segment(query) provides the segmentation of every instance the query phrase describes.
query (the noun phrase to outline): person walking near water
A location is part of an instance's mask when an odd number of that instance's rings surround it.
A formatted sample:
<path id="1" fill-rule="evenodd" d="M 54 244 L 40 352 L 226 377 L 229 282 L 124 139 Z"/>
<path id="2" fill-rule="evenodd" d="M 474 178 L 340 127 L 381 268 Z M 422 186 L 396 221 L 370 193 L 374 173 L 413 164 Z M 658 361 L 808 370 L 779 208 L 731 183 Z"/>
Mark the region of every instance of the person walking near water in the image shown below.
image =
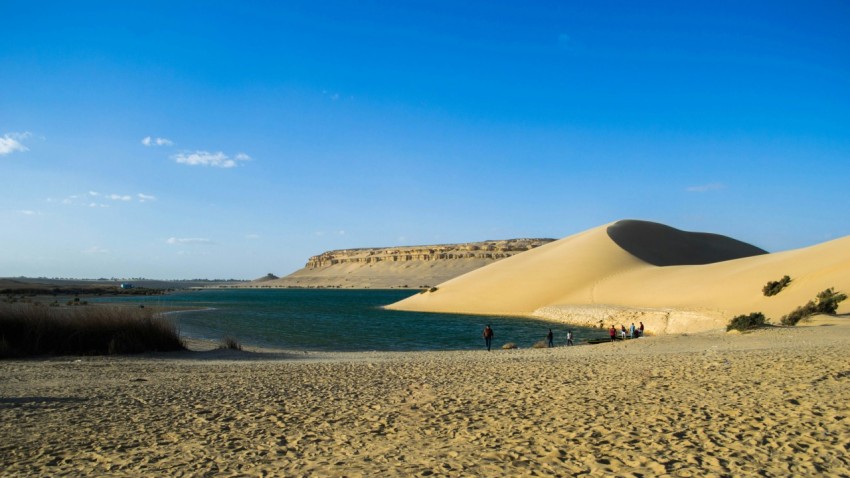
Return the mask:
<path id="1" fill-rule="evenodd" d="M 554 347 L 554 337 L 552 329 L 550 328 L 547 335 L 548 345 L 549 348 Z"/>
<path id="2" fill-rule="evenodd" d="M 636 328 L 634 323 L 631 323 L 629 330 L 629 338 L 632 339 L 636 338 L 635 335 Z"/>
<path id="3" fill-rule="evenodd" d="M 482 335 L 485 341 L 486 346 L 488 351 L 492 350 L 491 349 L 492 337 L 493 339 L 494 335 L 492 328 L 488 324 L 484 329 Z"/>
<path id="4" fill-rule="evenodd" d="M 609 334 L 612 345 L 615 341 L 616 337 L 616 328 L 612 325 L 609 330 Z"/>
<path id="5" fill-rule="evenodd" d="M 573 342 L 573 334 L 571 330 L 568 330 L 567 333 L 567 345 L 570 346 L 574 345 Z"/>

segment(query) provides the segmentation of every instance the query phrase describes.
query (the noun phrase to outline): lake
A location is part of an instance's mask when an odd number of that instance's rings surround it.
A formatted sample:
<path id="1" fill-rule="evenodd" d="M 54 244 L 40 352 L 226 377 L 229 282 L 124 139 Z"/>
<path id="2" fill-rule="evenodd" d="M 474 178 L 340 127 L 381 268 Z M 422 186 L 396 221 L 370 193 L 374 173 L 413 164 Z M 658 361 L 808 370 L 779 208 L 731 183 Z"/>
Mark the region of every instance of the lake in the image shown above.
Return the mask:
<path id="1" fill-rule="evenodd" d="M 393 311 L 381 308 L 418 292 L 406 290 L 272 289 L 213 289 L 209 290 L 182 291 L 161 296 L 95 299 L 99 302 L 137 303 L 141 305 L 172 307 L 195 307 L 203 309 L 168 314 L 177 322 L 182 336 L 219 341 L 228 335 L 244 345 L 310 351 L 389 351 L 466 350 L 483 348 L 482 329 L 489 323 L 496 334 L 492 345 L 497 348 L 510 341 L 525 349 L 546 337 L 549 328 L 553 328 L 556 346 L 565 345 L 567 328 L 573 330 L 576 344 L 588 339 L 608 336 L 605 330 L 555 324 L 529 318 Z"/>

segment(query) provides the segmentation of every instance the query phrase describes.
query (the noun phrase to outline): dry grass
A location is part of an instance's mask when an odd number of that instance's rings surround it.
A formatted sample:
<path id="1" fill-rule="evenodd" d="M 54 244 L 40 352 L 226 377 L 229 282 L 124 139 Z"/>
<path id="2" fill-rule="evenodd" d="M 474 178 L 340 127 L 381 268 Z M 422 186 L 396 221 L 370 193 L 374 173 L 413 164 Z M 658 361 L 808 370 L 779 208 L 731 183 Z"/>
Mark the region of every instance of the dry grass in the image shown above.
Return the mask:
<path id="1" fill-rule="evenodd" d="M 155 351 L 186 350 L 174 322 L 158 317 L 150 309 L 106 306 L 62 307 L 49 307 L 31 304 L 12 304 L 0 307 L 0 357 L 16 357 L 46 355 L 99 355 L 128 354 Z"/>
<path id="2" fill-rule="evenodd" d="M 225 336 L 222 340 L 221 344 L 219 345 L 219 349 L 236 350 L 242 350 L 242 346 L 235 338 L 230 336 Z"/>

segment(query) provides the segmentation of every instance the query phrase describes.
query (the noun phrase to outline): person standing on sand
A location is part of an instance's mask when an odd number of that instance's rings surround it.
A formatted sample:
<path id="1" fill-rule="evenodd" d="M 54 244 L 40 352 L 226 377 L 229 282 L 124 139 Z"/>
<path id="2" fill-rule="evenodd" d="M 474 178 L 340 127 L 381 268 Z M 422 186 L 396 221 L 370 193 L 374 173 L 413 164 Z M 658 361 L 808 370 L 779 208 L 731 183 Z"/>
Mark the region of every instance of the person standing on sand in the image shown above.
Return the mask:
<path id="1" fill-rule="evenodd" d="M 613 344 L 616 338 L 616 328 L 612 325 L 609 330 L 610 339 Z"/>
<path id="2" fill-rule="evenodd" d="M 629 338 L 631 339 L 635 338 L 635 332 L 636 328 L 634 323 L 631 323 L 629 330 Z"/>
<path id="3" fill-rule="evenodd" d="M 494 335 L 492 328 L 488 324 L 484 329 L 482 335 L 485 341 L 486 346 L 488 351 L 492 350 L 491 349 L 492 337 L 493 339 Z"/>
<path id="4" fill-rule="evenodd" d="M 549 328 L 549 331 L 547 335 L 548 345 L 549 348 L 554 347 L 554 337 L 553 332 L 551 328 Z"/>
<path id="5" fill-rule="evenodd" d="M 641 322 L 639 322 L 639 336 L 643 337 L 644 333 L 644 324 Z"/>
<path id="6" fill-rule="evenodd" d="M 573 342 L 573 334 L 571 330 L 568 330 L 567 333 L 567 345 L 570 346 L 574 345 Z"/>

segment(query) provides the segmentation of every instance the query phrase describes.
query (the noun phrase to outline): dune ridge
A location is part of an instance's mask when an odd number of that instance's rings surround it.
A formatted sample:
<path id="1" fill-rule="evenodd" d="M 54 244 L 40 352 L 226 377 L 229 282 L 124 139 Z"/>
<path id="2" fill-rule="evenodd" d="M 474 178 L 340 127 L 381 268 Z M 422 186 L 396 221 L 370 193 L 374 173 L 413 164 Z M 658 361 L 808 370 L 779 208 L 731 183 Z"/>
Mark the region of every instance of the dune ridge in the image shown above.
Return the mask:
<path id="1" fill-rule="evenodd" d="M 436 292 L 417 295 L 389 306 L 390 309 L 481 314 L 527 315 L 560 322 L 591 326 L 628 324 L 643 317 L 646 328 L 657 334 L 694 332 L 721 328 L 735 315 L 761 311 L 775 322 L 828 287 L 850 291 L 850 236 L 801 249 L 769 254 L 756 247 L 724 236 L 680 231 L 659 224 L 630 220 L 605 225 L 576 234 L 461 276 L 439 285 Z M 790 275 L 792 283 L 777 296 L 765 297 L 762 293 L 763 284 Z M 845 302 L 839 312 L 848 310 Z"/>

